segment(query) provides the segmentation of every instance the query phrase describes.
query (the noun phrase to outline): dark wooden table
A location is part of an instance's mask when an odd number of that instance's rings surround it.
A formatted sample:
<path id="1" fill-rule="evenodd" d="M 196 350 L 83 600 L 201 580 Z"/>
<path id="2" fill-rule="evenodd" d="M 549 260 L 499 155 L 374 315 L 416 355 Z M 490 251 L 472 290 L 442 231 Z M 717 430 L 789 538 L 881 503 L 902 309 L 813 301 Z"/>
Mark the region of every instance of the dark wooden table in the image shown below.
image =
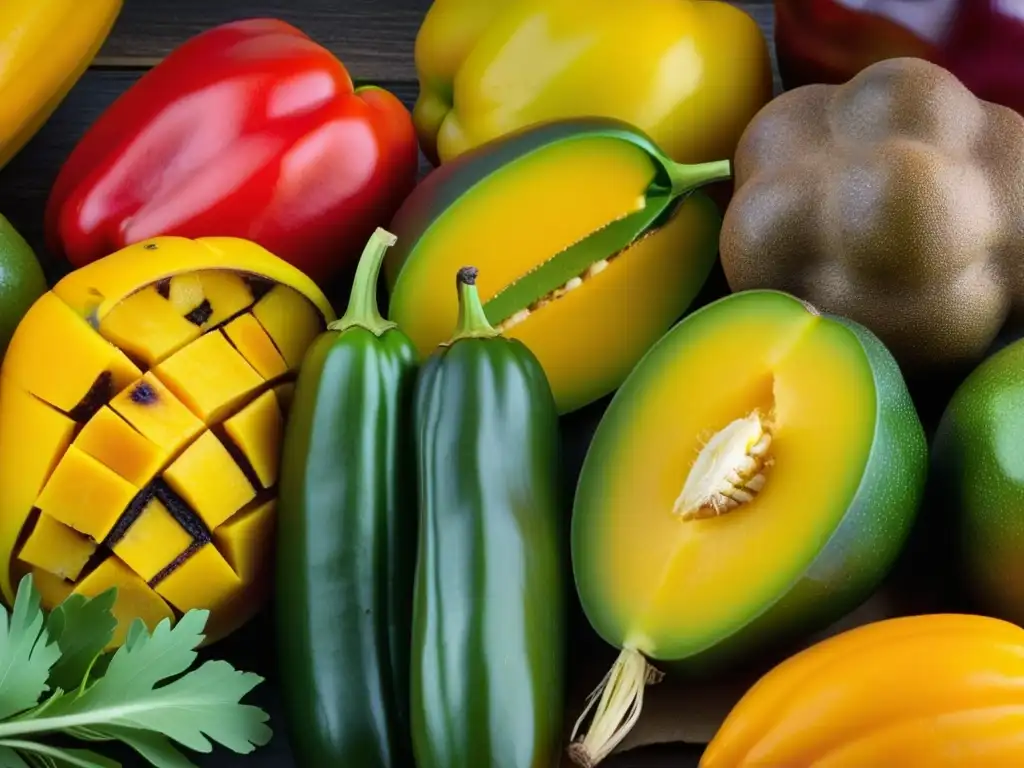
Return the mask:
<path id="1" fill-rule="evenodd" d="M 430 0 L 125 0 L 125 8 L 98 58 L 40 132 L 0 174 L 0 210 L 31 243 L 52 276 L 62 270 L 46 254 L 41 231 L 45 199 L 61 164 L 90 124 L 124 90 L 187 38 L 220 22 L 251 17 L 275 17 L 293 23 L 333 51 L 343 61 L 355 79 L 380 84 L 398 95 L 411 108 L 418 89 L 413 61 L 414 38 Z M 231 660 L 236 666 L 263 674 L 268 679 L 251 697 L 252 702 L 268 709 L 276 736 L 270 745 L 244 758 L 219 749 L 209 756 L 195 756 L 197 764 L 211 768 L 294 768 L 279 720 L 279 710 L 274 693 L 274 673 L 269 622 L 265 615 L 215 648 L 215 655 Z M 701 750 L 698 746 L 676 745 L 639 748 L 608 759 L 603 765 L 609 768 L 687 768 L 697 765 Z M 585 436 L 567 451 L 568 471 L 576 471 L 588 435 L 600 413 L 600 405 L 574 418 L 573 434 Z M 736 2 L 756 19 L 771 41 L 773 26 L 772 0 Z M 575 640 L 574 656 L 579 657 L 580 649 L 600 651 L 599 642 L 584 628 Z M 301 766 L 296 768 L 362 768 L 357 766 Z M 125 756 L 125 766 L 138 765 Z M 424 159 L 420 170 L 429 168 Z"/>

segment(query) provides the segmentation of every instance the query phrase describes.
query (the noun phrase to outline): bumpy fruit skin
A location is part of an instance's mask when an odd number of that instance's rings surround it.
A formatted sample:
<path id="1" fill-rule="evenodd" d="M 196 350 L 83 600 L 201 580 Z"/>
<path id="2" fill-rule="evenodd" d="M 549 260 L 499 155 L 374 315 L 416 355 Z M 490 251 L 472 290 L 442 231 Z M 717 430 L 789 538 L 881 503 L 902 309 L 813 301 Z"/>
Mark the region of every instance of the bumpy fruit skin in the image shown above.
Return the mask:
<path id="1" fill-rule="evenodd" d="M 1024 306 L 1024 276 L 1017 256 L 1024 248 L 1024 234 L 1019 225 L 1024 209 L 1019 190 L 1024 182 L 1024 119 L 1009 108 L 980 100 L 949 71 L 921 59 L 899 58 L 876 62 L 842 85 L 811 85 L 786 92 L 765 106 L 747 126 L 734 155 L 736 190 L 724 217 L 720 240 L 721 265 L 732 291 L 769 288 L 790 292 L 826 311 L 848 317 L 868 327 L 886 344 L 908 376 L 942 373 L 979 362 L 1012 312 Z"/>
<path id="2" fill-rule="evenodd" d="M 931 614 L 885 620 L 855 628 L 821 642 L 784 661 L 761 678 L 733 708 L 702 755 L 699 768 L 752 768 L 756 766 L 820 766 L 824 768 L 864 768 L 868 766 L 899 766 L 903 768 L 997 768 L 1024 764 L 1024 742 L 1018 737 L 1024 727 L 1024 714 L 1019 706 L 1021 685 L 1024 681 L 1024 632 L 1017 626 L 985 615 Z"/>
<path id="3" fill-rule="evenodd" d="M 924 431 L 896 362 L 873 333 L 847 319 L 821 313 L 786 293 L 765 290 L 737 293 L 711 303 L 685 318 L 648 352 L 615 395 L 594 436 L 579 476 L 572 519 L 572 556 L 576 585 L 584 612 L 597 633 L 614 647 L 635 649 L 659 667 L 699 676 L 742 662 L 824 628 L 868 598 L 891 569 L 909 534 L 924 492 L 927 468 L 927 447 Z M 762 494 L 750 506 L 703 521 L 683 522 L 673 517 L 672 503 L 688 471 L 685 455 L 677 462 L 670 443 L 701 446 L 701 437 L 690 433 L 691 415 L 715 407 L 712 432 L 750 410 L 730 405 L 735 391 L 737 404 L 766 384 L 784 414 L 775 441 L 780 453 Z M 844 407 L 843 397 L 832 395 L 837 387 L 848 387 L 858 412 L 830 426 L 820 426 L 830 410 Z M 833 350 L 840 350 L 845 365 L 829 378 L 819 378 Z M 821 486 L 824 469 L 832 473 L 825 491 L 811 496 L 808 488 Z M 853 449 L 837 443 L 837 424 L 843 424 Z M 776 354 L 772 346 L 780 340 L 802 353 Z M 809 455 L 827 456 L 815 468 L 804 463 Z M 823 523 L 807 529 L 799 520 L 818 517 Z M 747 363 L 728 357 L 739 349 Z M 759 574 L 743 582 L 740 572 Z M 712 386 L 727 394 L 706 395 Z M 731 359 L 729 371 L 722 374 L 723 361 Z M 636 575 L 649 566 L 649 577 Z M 778 561 L 783 549 L 790 560 Z"/>
<path id="4" fill-rule="evenodd" d="M 206 642 L 213 642 L 238 628 L 259 610 L 269 587 L 267 566 L 275 518 L 277 460 L 284 413 L 277 395 L 286 392 L 307 345 L 335 315 L 328 301 L 308 277 L 252 242 L 230 238 L 163 238 L 142 241 L 67 275 L 34 303 L 16 330 L 0 370 L 0 554 L 0 592 L 10 604 L 14 585 L 25 572 L 32 572 L 48 608 L 73 591 L 88 595 L 118 586 L 116 647 L 135 617 L 150 624 L 193 608 L 211 609 Z"/>
<path id="5" fill-rule="evenodd" d="M 932 468 L 929 479 L 929 493 L 937 512 L 942 510 L 944 533 L 941 537 L 950 547 L 960 585 L 984 612 L 1019 624 L 1024 621 L 1024 446 L 1020 439 L 1024 425 L 1024 341 L 1016 341 L 988 358 L 961 383 L 942 415 L 932 443 Z"/>
<path id="6" fill-rule="evenodd" d="M 675 164 L 646 136 L 618 120 L 581 117 L 523 129 L 469 151 L 428 175 L 404 202 L 389 227 L 399 239 L 385 260 L 385 274 L 390 294 L 389 315 L 409 336 L 423 360 L 450 335 L 458 313 L 456 296 L 449 289 L 452 274 L 468 259 L 480 266 L 478 289 L 485 305 L 501 291 L 598 230 L 639 211 L 664 204 L 664 215 L 633 241 L 595 247 L 591 264 L 607 259 L 604 270 L 584 279 L 582 286 L 538 308 L 534 306 L 528 319 L 502 330 L 504 336 L 523 342 L 543 365 L 560 413 L 572 412 L 611 393 L 647 349 L 686 311 L 708 278 L 716 257 L 721 217 L 714 202 L 697 187 L 715 178 L 701 178 L 707 168 Z M 489 318 L 496 325 L 505 318 Z"/>

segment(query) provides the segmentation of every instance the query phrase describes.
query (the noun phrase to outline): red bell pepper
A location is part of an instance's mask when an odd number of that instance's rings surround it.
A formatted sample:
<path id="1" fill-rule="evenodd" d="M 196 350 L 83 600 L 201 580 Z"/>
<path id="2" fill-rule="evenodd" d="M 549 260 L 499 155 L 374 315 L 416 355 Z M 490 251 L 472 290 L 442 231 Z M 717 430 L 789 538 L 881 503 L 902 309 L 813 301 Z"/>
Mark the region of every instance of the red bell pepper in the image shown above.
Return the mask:
<path id="1" fill-rule="evenodd" d="M 777 57 L 784 86 L 788 88 L 815 82 L 839 83 L 848 80 L 860 70 L 881 59 L 900 56 L 914 56 L 930 60 L 953 72 L 977 97 L 1011 107 L 1024 115 L 1024 4 L 1019 0 L 775 0 L 775 37 Z"/>
<path id="2" fill-rule="evenodd" d="M 47 204 L 45 228 L 48 248 L 78 267 L 134 242 L 158 235 L 243 237 L 255 241 L 323 284 L 354 263 L 375 227 L 384 226 L 415 184 L 418 160 L 415 132 L 408 109 L 391 92 L 373 87 L 355 88 L 343 64 L 330 52 L 288 23 L 271 19 L 252 19 L 217 26 L 185 42 L 117 99 L 78 143 L 58 175 Z"/>

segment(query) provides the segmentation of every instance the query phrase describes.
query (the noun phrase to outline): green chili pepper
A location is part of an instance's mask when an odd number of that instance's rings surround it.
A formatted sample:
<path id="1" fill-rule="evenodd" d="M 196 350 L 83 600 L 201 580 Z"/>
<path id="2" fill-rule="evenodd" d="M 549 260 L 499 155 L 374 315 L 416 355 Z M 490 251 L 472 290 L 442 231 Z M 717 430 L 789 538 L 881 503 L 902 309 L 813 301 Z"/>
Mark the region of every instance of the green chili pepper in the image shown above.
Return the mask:
<path id="1" fill-rule="evenodd" d="M 402 331 L 379 314 L 376 297 L 378 275 L 386 248 L 395 242 L 394 236 L 378 228 L 359 261 L 348 310 L 310 346 L 301 367 L 284 437 L 278 509 L 275 615 L 282 692 L 288 732 L 297 765 L 363 768 L 407 768 L 411 765 L 408 710 L 412 588 L 416 545 L 415 483 L 412 472 L 411 416 L 416 370 L 416 351 Z"/>
<path id="2" fill-rule="evenodd" d="M 559 466 L 558 418 L 554 398 L 539 362 L 523 343 L 501 336 L 486 320 L 475 284 L 477 270 L 469 266 L 458 271 L 459 313 L 456 333 L 423 363 L 415 389 L 415 427 L 420 529 L 413 609 L 412 728 L 416 768 L 540 768 L 559 764 L 565 678 L 565 594 L 568 566 Z"/>

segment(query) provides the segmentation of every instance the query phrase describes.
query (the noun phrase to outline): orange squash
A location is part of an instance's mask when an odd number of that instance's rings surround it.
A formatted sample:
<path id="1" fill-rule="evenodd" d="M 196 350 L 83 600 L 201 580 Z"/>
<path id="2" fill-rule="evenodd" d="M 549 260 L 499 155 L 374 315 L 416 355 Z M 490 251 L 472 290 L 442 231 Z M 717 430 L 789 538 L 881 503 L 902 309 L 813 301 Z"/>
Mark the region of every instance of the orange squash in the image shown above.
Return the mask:
<path id="1" fill-rule="evenodd" d="M 703 754 L 699 768 L 743 768 L 747 766 L 790 768 L 951 768 L 1007 768 L 1024 765 L 1024 630 L 1007 622 L 977 615 L 933 614 L 884 620 L 853 629 L 819 643 L 786 660 L 763 676 L 734 707 Z"/>

